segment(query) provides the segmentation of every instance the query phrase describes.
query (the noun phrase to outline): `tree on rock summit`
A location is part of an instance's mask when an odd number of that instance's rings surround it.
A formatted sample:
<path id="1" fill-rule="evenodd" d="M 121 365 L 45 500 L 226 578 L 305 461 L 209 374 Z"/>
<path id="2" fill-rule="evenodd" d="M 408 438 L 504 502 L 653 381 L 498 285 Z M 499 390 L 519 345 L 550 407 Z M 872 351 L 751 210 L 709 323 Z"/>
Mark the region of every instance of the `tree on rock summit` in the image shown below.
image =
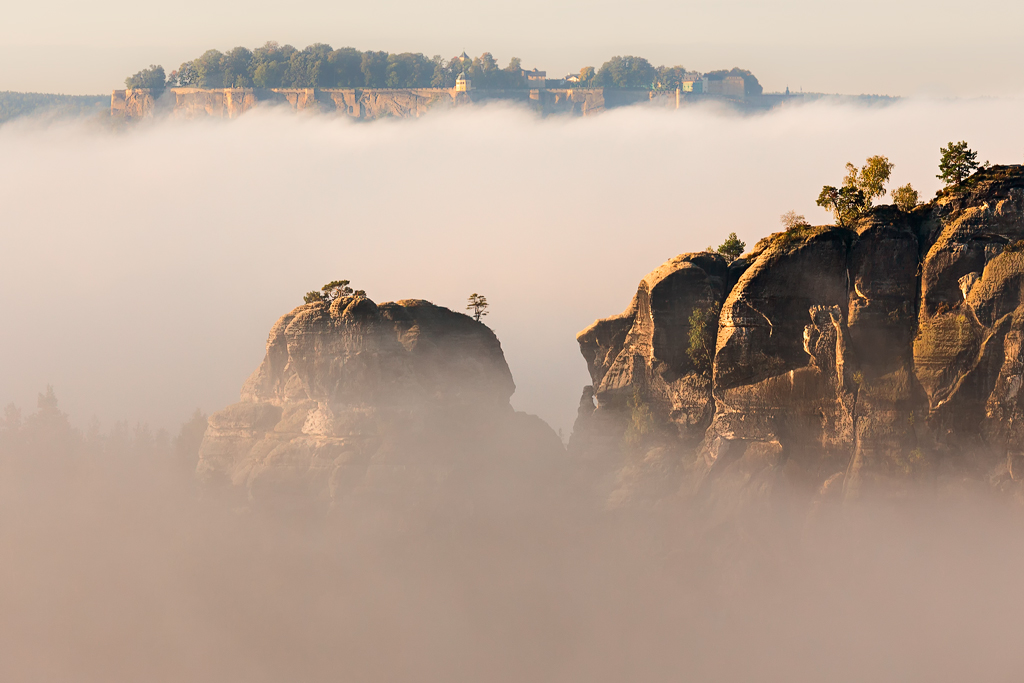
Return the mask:
<path id="1" fill-rule="evenodd" d="M 479 322 L 481 317 L 488 314 L 487 309 L 489 305 L 485 296 L 477 293 L 472 293 L 468 299 L 467 310 L 473 311 L 472 315 L 475 321 Z"/>
<path id="2" fill-rule="evenodd" d="M 717 247 L 717 252 L 727 258 L 727 260 L 732 261 L 739 257 L 744 251 L 746 244 L 738 238 L 737 233 L 731 232 L 722 244 Z"/>
<path id="3" fill-rule="evenodd" d="M 365 298 L 366 294 L 364 290 L 353 290 L 350 286 L 350 280 L 337 280 L 327 283 L 322 287 L 320 292 L 314 291 L 307 292 L 304 297 L 304 303 L 325 302 L 329 303 L 339 298 L 353 296 L 361 296 Z"/>
<path id="4" fill-rule="evenodd" d="M 977 161 L 977 152 L 970 149 L 964 140 L 957 143 L 949 142 L 946 147 L 940 149 L 941 156 L 939 167 L 940 172 L 936 177 L 942 180 L 947 186 L 952 185 L 959 187 L 964 180 L 980 167 Z"/>

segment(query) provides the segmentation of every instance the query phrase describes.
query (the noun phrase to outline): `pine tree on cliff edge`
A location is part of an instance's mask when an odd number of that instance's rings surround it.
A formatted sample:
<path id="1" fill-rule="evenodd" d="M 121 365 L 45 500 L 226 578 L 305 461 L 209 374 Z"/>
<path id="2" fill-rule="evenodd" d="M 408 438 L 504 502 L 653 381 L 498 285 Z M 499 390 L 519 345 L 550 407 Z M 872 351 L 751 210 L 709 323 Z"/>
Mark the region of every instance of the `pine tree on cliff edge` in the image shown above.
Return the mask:
<path id="1" fill-rule="evenodd" d="M 957 143 L 949 142 L 946 147 L 940 149 L 941 157 L 939 167 L 940 172 L 936 177 L 942 180 L 947 186 L 952 185 L 957 187 L 980 166 L 977 161 L 977 152 L 969 149 L 965 140 Z"/>
<path id="2" fill-rule="evenodd" d="M 468 304 L 466 309 L 474 312 L 472 314 L 475 321 L 480 322 L 481 317 L 488 314 L 487 309 L 489 305 L 485 296 L 476 293 L 472 293 L 468 299 Z"/>

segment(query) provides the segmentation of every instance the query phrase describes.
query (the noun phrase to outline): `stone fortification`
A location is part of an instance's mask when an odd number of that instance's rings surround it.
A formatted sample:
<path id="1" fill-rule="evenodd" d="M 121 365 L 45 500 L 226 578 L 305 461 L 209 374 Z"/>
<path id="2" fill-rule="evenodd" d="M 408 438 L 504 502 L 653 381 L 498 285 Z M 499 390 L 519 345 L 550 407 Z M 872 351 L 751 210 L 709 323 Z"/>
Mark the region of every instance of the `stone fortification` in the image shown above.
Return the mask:
<path id="1" fill-rule="evenodd" d="M 907 214 L 885 205 L 869 212 L 850 229 L 805 226 L 772 235 L 731 265 L 714 253 L 685 254 L 670 261 L 643 279 L 631 306 L 621 315 L 598 321 L 577 337 L 594 383 L 585 389 L 570 451 L 606 469 L 605 490 L 612 502 L 665 492 L 725 490 L 760 495 L 781 487 L 846 500 L 864 495 L 902 491 L 906 482 L 932 482 L 939 486 L 991 486 L 1019 495 L 1024 472 L 1024 354 L 1024 166 L 983 170 L 960 192 L 950 191 Z M 701 368 L 693 361 L 695 309 L 716 311 L 713 369 Z"/>
<path id="2" fill-rule="evenodd" d="M 114 90 L 111 97 L 111 116 L 129 119 L 140 119 L 163 112 L 184 118 L 234 118 L 258 106 L 284 106 L 296 111 L 312 110 L 369 120 L 389 117 L 400 118 L 418 117 L 430 111 L 496 101 L 514 102 L 534 109 L 543 114 L 593 115 L 611 108 L 644 103 L 660 107 L 677 108 L 688 102 L 701 100 L 704 96 L 686 93 L 639 90 L 595 88 L 472 90 L 465 92 L 434 88 L 402 89 L 367 89 L 353 88 L 331 89 L 282 89 L 236 88 L 209 89 L 176 87 L 159 94 L 147 89 Z"/>
<path id="3" fill-rule="evenodd" d="M 515 90 L 472 90 L 468 92 L 431 88 L 409 89 L 269 89 L 247 88 L 204 89 L 196 88 L 171 88 L 157 97 L 148 89 L 114 90 L 111 99 L 111 115 L 135 120 L 166 111 L 182 118 L 234 118 L 258 106 L 285 106 L 297 111 L 309 110 L 340 114 L 357 119 L 400 118 L 418 117 L 432 110 L 500 100 L 520 103 L 539 109 L 543 114 L 560 113 L 586 115 L 601 112 L 608 106 L 618 106 L 656 99 L 649 91 L 622 91 L 608 97 L 603 89 Z"/>

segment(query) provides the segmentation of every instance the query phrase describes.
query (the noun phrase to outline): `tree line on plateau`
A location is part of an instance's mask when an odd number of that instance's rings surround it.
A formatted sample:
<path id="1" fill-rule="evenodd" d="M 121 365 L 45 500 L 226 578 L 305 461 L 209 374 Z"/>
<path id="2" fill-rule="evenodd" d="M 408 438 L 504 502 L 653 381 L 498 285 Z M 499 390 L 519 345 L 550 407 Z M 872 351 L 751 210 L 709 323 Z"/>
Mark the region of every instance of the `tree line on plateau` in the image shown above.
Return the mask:
<path id="1" fill-rule="evenodd" d="M 212 49 L 195 59 L 185 62 L 168 74 L 161 65 L 152 65 L 127 78 L 124 85 L 129 88 L 148 88 L 161 93 L 166 87 L 230 88 L 252 87 L 269 88 L 452 88 L 463 71 L 476 88 L 489 89 L 527 88 L 528 83 L 519 58 L 513 57 L 503 69 L 490 52 L 475 58 L 457 57 L 447 60 L 438 55 L 428 57 L 420 53 L 390 53 L 382 51 L 362 51 L 349 47 L 335 49 L 319 42 L 299 50 L 292 46 L 269 42 L 255 50 L 237 46 L 225 53 Z M 646 58 L 633 56 L 614 56 L 599 67 L 587 66 L 581 69 L 576 87 L 674 89 L 680 86 L 688 73 L 683 66 L 653 66 Z M 748 71 L 735 68 L 704 74 L 712 80 L 733 76 L 743 76 L 747 94 L 760 94 L 762 89 L 755 76 Z"/>
<path id="2" fill-rule="evenodd" d="M 875 201 L 889 194 L 895 207 L 903 213 L 910 213 L 921 204 L 918 191 L 909 183 L 887 192 L 885 186 L 895 165 L 884 156 L 878 155 L 868 158 L 860 169 L 852 163 L 846 163 L 846 175 L 840 187 L 824 185 L 816 203 L 832 213 L 837 227 L 848 228 L 871 208 Z M 694 307 L 689 318 L 687 353 L 695 369 L 709 380 L 712 373 L 720 311 L 718 303 Z M 977 160 L 977 152 L 970 149 L 966 141 L 950 142 L 940 149 L 939 172 L 936 177 L 942 180 L 945 186 L 941 192 L 957 193 L 969 188 L 977 181 L 974 171 L 987 169 L 990 165 L 988 161 L 980 165 Z M 803 216 L 789 210 L 779 218 L 785 230 L 780 239 L 788 241 L 814 229 Z M 730 262 L 740 257 L 747 246 L 733 231 L 717 249 L 709 245 L 706 251 L 721 254 Z M 638 399 L 635 395 L 629 404 L 633 410 L 631 428 L 638 433 L 643 433 L 639 426 L 645 419 Z"/>
<path id="3" fill-rule="evenodd" d="M 872 206 L 874 200 L 885 196 L 887 192 L 885 188 L 894 165 L 885 156 L 877 155 L 868 158 L 864 166 L 858 169 L 853 163 L 846 163 L 847 173 L 840 187 L 825 185 L 822 189 L 817 200 L 817 205 L 831 212 L 838 227 L 848 227 Z M 991 164 L 987 161 L 983 164 L 977 163 L 977 153 L 969 148 L 965 140 L 956 143 L 950 142 L 940 150 L 939 174 L 935 177 L 942 179 L 948 190 L 959 191 L 978 168 L 985 169 Z M 893 203 L 900 211 L 909 212 L 920 204 L 918 192 L 909 183 L 890 191 Z M 805 224 L 802 216 L 783 216 L 783 222 L 787 229 Z"/>

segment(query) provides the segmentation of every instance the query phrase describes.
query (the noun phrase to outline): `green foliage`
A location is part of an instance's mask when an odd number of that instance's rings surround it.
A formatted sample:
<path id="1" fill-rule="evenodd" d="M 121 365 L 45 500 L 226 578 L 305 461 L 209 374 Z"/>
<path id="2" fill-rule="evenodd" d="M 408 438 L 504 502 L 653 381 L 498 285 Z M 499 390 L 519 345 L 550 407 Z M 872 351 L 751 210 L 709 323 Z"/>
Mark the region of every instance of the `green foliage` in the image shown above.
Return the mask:
<path id="1" fill-rule="evenodd" d="M 696 306 L 691 313 L 688 322 L 689 327 L 687 353 L 697 372 L 703 375 L 710 377 L 713 365 L 717 334 L 717 330 L 720 310 L 716 304 L 710 304 L 706 306 Z"/>
<path id="2" fill-rule="evenodd" d="M 864 209 L 869 208 L 875 198 L 886 195 L 885 184 L 889 179 L 894 166 L 885 156 L 877 155 L 868 158 L 865 164 L 861 169 L 857 169 L 851 162 L 846 164 L 847 174 L 844 180 L 844 186 L 858 189 L 864 194 Z"/>
<path id="3" fill-rule="evenodd" d="M 350 280 L 336 280 L 325 284 L 322 288 L 325 300 L 330 301 L 340 298 L 354 295 L 354 291 L 350 286 Z"/>
<path id="4" fill-rule="evenodd" d="M 922 202 L 919 201 L 919 194 L 909 183 L 891 191 L 891 195 L 895 206 L 901 211 L 907 213 L 911 211 Z"/>
<path id="5" fill-rule="evenodd" d="M 353 296 L 366 297 L 365 290 L 353 290 L 350 286 L 350 280 L 336 280 L 328 283 L 323 286 L 320 291 L 313 291 L 307 292 L 304 296 L 304 303 L 313 303 L 320 302 L 329 303 L 337 299 Z"/>
<path id="6" fill-rule="evenodd" d="M 762 95 L 763 89 L 756 77 L 750 71 L 736 68 L 727 71 L 723 70 L 713 71 L 703 75 L 710 80 L 722 80 L 727 77 L 734 76 L 739 76 L 744 79 L 745 95 Z"/>
<path id="7" fill-rule="evenodd" d="M 328 44 L 316 43 L 301 50 L 271 41 L 253 51 L 239 46 L 224 54 L 216 50 L 209 50 L 198 58 L 184 63 L 168 77 L 168 84 L 173 86 L 210 88 L 233 87 L 296 88 L 328 88 L 351 87 L 393 88 L 431 87 L 438 70 L 447 64 L 438 56 L 430 58 L 418 53 L 391 54 L 381 51 L 362 52 L 350 47 L 335 50 Z M 452 87 L 457 72 L 451 78 L 451 85 L 442 84 L 437 87 Z"/>
<path id="8" fill-rule="evenodd" d="M 687 72 L 683 66 L 678 65 L 672 67 L 660 66 L 656 68 L 655 84 L 656 88 L 672 90 L 681 87 Z"/>
<path id="9" fill-rule="evenodd" d="M 481 317 L 487 315 L 488 313 L 487 309 L 489 305 L 485 296 L 477 293 L 472 293 L 468 299 L 468 304 L 466 309 L 474 312 L 472 314 L 475 321 L 479 322 Z"/>
<path id="10" fill-rule="evenodd" d="M 735 232 L 731 232 L 722 244 L 717 247 L 717 253 L 724 255 L 730 262 L 739 257 L 744 251 L 746 244 L 740 240 Z"/>
<path id="11" fill-rule="evenodd" d="M 640 446 L 649 434 L 653 432 L 654 424 L 653 417 L 649 406 L 642 398 L 638 387 L 634 386 L 632 395 L 627 402 L 630 416 L 624 436 L 625 443 L 631 447 Z"/>
<path id="12" fill-rule="evenodd" d="M 464 72 L 477 89 L 507 89 L 526 88 L 528 84 L 519 58 L 513 56 L 506 67 L 501 68 L 491 53 L 486 52 L 475 58 L 455 57 L 447 61 L 439 55 L 428 57 L 419 53 L 390 54 L 385 51 L 360 51 L 351 47 L 336 49 L 320 42 L 301 49 L 270 41 L 257 49 L 236 47 L 224 53 L 212 48 L 197 58 L 183 63 L 166 77 L 167 86 L 209 88 L 242 87 L 278 88 L 453 88 L 458 75 Z M 597 69 L 589 65 L 580 70 L 580 85 L 588 87 L 635 88 L 674 88 L 680 85 L 687 71 L 681 66 L 654 66 L 642 56 L 614 56 Z M 748 71 L 735 68 L 729 71 L 717 71 L 707 75 L 713 79 L 734 76 L 743 76 L 747 94 L 760 94 L 762 89 L 756 78 Z"/>
<path id="13" fill-rule="evenodd" d="M 820 206 L 833 213 L 837 227 L 847 227 L 860 216 L 866 207 L 867 201 L 862 190 L 858 188 L 845 185 L 840 188 L 825 185 L 822 190 L 816 202 Z"/>
<path id="14" fill-rule="evenodd" d="M 0 123 L 23 116 L 44 114 L 63 117 L 81 116 L 103 114 L 109 117 L 110 95 L 86 96 L 78 96 L 0 91 Z"/>
<path id="15" fill-rule="evenodd" d="M 387 60 L 388 54 L 383 51 L 367 51 L 362 54 L 361 65 L 361 69 L 364 79 L 364 84 L 368 87 L 384 87 L 386 83 L 388 65 Z"/>
<path id="16" fill-rule="evenodd" d="M 940 172 L 936 177 L 942 180 L 947 186 L 952 185 L 959 187 L 966 178 L 979 167 L 977 160 L 977 153 L 969 149 L 965 140 L 957 143 L 949 142 L 946 147 L 940 149 L 941 157 L 939 167 Z"/>
<path id="17" fill-rule="evenodd" d="M 885 156 L 877 155 L 868 158 L 864 166 L 859 169 L 851 163 L 846 164 L 847 173 L 841 187 L 823 186 L 816 203 L 820 206 L 833 213 L 837 227 L 848 227 L 870 207 L 874 198 L 885 196 L 885 185 L 894 166 Z"/>
<path id="18" fill-rule="evenodd" d="M 150 65 L 150 67 L 142 70 L 131 76 L 125 79 L 126 88 L 134 89 L 138 88 L 151 89 L 156 94 L 162 93 L 166 85 L 166 76 L 163 67 L 159 65 Z"/>
<path id="19" fill-rule="evenodd" d="M 614 56 L 600 67 L 594 79 L 596 85 L 613 88 L 626 88 L 649 89 L 653 87 L 657 71 L 645 58 L 633 56 Z"/>

